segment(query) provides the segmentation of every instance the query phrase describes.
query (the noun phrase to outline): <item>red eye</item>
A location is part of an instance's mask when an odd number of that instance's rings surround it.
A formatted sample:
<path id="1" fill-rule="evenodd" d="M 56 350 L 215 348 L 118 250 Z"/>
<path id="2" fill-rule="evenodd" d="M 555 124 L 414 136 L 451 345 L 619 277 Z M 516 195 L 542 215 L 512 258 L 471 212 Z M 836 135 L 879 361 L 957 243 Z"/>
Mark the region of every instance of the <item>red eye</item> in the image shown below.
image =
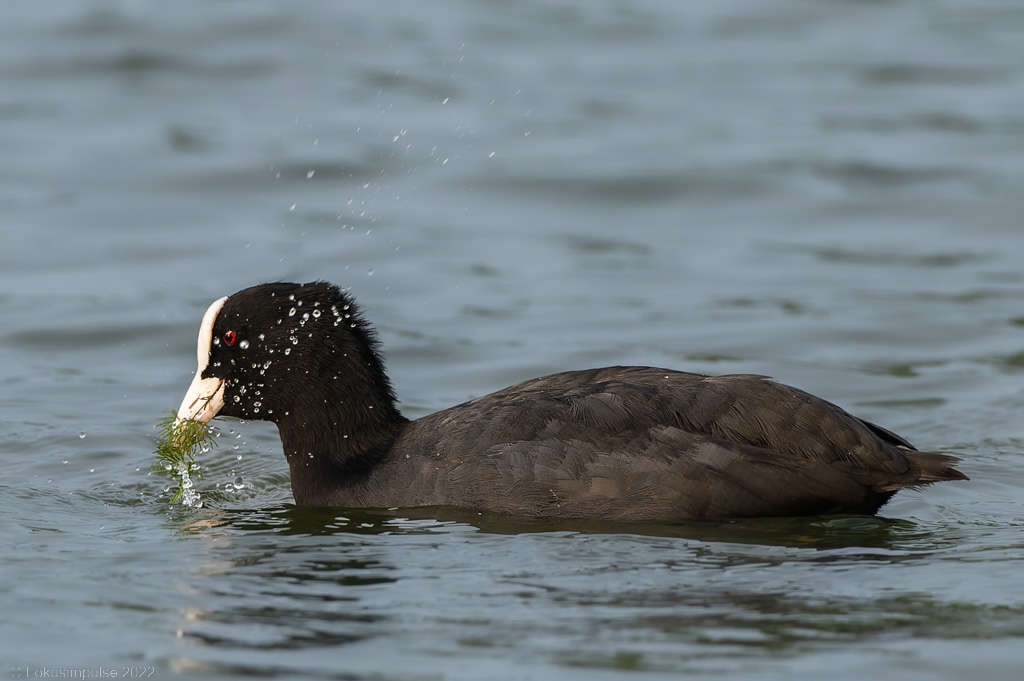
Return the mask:
<path id="1" fill-rule="evenodd" d="M 234 344 L 236 339 L 236 334 L 232 331 L 226 331 L 223 337 L 225 343 L 230 346 Z"/>

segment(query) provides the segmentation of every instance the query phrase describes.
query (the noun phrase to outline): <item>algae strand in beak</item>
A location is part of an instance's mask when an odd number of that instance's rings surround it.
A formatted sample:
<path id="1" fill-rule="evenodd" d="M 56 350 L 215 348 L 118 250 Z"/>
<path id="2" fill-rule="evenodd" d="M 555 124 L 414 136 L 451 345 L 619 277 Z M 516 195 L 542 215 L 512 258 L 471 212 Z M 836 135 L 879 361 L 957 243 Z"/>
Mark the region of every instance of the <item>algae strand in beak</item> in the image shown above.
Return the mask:
<path id="1" fill-rule="evenodd" d="M 177 480 L 179 486 L 171 499 L 172 503 L 180 499 L 185 506 L 201 506 L 200 494 L 194 490 L 192 476 L 201 477 L 200 470 L 195 458 L 197 452 L 206 452 L 216 445 L 212 429 L 205 423 L 193 420 L 184 420 L 176 424 L 176 412 L 172 412 L 157 423 L 160 435 L 156 449 L 157 466 Z"/>

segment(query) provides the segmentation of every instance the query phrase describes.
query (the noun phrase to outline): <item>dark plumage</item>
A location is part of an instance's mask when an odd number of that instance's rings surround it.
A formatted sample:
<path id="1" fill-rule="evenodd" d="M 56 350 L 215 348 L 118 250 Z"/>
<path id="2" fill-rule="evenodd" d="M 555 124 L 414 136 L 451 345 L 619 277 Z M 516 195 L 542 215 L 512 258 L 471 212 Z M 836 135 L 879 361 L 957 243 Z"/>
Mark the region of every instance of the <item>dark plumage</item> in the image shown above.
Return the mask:
<path id="1" fill-rule="evenodd" d="M 198 349 L 199 368 L 178 416 L 206 421 L 218 414 L 277 422 L 290 468 L 294 498 L 298 504 L 368 507 L 452 506 L 532 516 L 641 520 L 801 515 L 832 513 L 875 513 L 899 489 L 968 478 L 953 468 L 957 458 L 917 451 L 904 439 L 805 392 L 753 375 L 708 376 L 647 367 L 613 367 L 561 373 L 534 379 L 411 422 L 401 415 L 378 352 L 375 335 L 346 293 L 323 281 L 306 284 L 277 283 L 251 287 L 212 304 L 203 320 Z"/>

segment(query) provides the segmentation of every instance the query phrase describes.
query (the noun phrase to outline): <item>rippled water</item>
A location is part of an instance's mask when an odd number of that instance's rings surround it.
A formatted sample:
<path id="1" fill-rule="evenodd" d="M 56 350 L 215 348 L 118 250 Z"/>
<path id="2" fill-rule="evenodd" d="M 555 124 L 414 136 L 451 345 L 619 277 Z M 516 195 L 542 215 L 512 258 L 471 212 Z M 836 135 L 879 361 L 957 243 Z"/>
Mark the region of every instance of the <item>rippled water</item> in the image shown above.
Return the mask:
<path id="1" fill-rule="evenodd" d="M 25 676 L 47 669 L 154 668 L 156 675 L 347 679 L 669 679 L 687 673 L 724 678 L 1018 679 L 1024 656 L 1024 529 L 1021 508 L 1024 389 L 1024 8 L 1013 2 L 753 2 L 405 2 L 344 7 L 316 2 L 95 2 L 27 3 L 0 22 L 0 540 L 0 660 Z M 446 511 L 311 510 L 292 507 L 284 458 L 272 425 L 223 421 L 217 450 L 203 457 L 202 510 L 168 505 L 168 478 L 150 473 L 156 421 L 178 403 L 192 376 L 197 325 L 209 301 L 259 281 L 316 279 L 350 286 L 380 330 L 405 413 L 413 418 L 544 372 L 611 364 L 650 364 L 710 373 L 757 372 L 800 386 L 904 435 L 921 448 L 959 454 L 972 481 L 901 493 L 876 519 L 824 518 L 660 525 L 553 524 Z"/>

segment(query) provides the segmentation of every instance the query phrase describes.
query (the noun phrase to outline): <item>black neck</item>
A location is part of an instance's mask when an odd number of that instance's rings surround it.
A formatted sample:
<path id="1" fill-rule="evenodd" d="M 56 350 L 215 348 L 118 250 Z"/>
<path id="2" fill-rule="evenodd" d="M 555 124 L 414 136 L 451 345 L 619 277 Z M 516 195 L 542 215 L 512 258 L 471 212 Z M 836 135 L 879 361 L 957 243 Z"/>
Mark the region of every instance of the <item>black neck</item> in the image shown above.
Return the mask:
<path id="1" fill-rule="evenodd" d="M 281 295 L 282 307 L 268 316 L 278 318 L 277 331 L 271 341 L 279 352 L 290 356 L 287 362 L 275 357 L 265 379 L 276 388 L 263 396 L 264 408 L 271 407 L 291 470 L 293 492 L 299 504 L 335 504 L 349 496 L 343 490 L 356 488 L 388 452 L 406 420 L 397 409 L 396 399 L 378 350 L 379 344 L 374 330 L 363 318 L 356 303 L 334 286 L 316 282 L 300 286 L 294 295 L 295 305 L 286 312 L 294 297 Z M 313 311 L 299 317 L 296 307 Z M 293 320 L 280 327 L 281 319 Z"/>
<path id="2" fill-rule="evenodd" d="M 355 490 L 387 453 L 402 427 L 407 421 L 396 408 L 392 398 L 382 391 L 362 392 L 347 382 L 334 390 L 306 393 L 306 398 L 287 414 L 277 420 L 285 453 L 290 467 L 293 493 L 298 504 L 337 505 L 339 498 L 358 495 Z"/>

